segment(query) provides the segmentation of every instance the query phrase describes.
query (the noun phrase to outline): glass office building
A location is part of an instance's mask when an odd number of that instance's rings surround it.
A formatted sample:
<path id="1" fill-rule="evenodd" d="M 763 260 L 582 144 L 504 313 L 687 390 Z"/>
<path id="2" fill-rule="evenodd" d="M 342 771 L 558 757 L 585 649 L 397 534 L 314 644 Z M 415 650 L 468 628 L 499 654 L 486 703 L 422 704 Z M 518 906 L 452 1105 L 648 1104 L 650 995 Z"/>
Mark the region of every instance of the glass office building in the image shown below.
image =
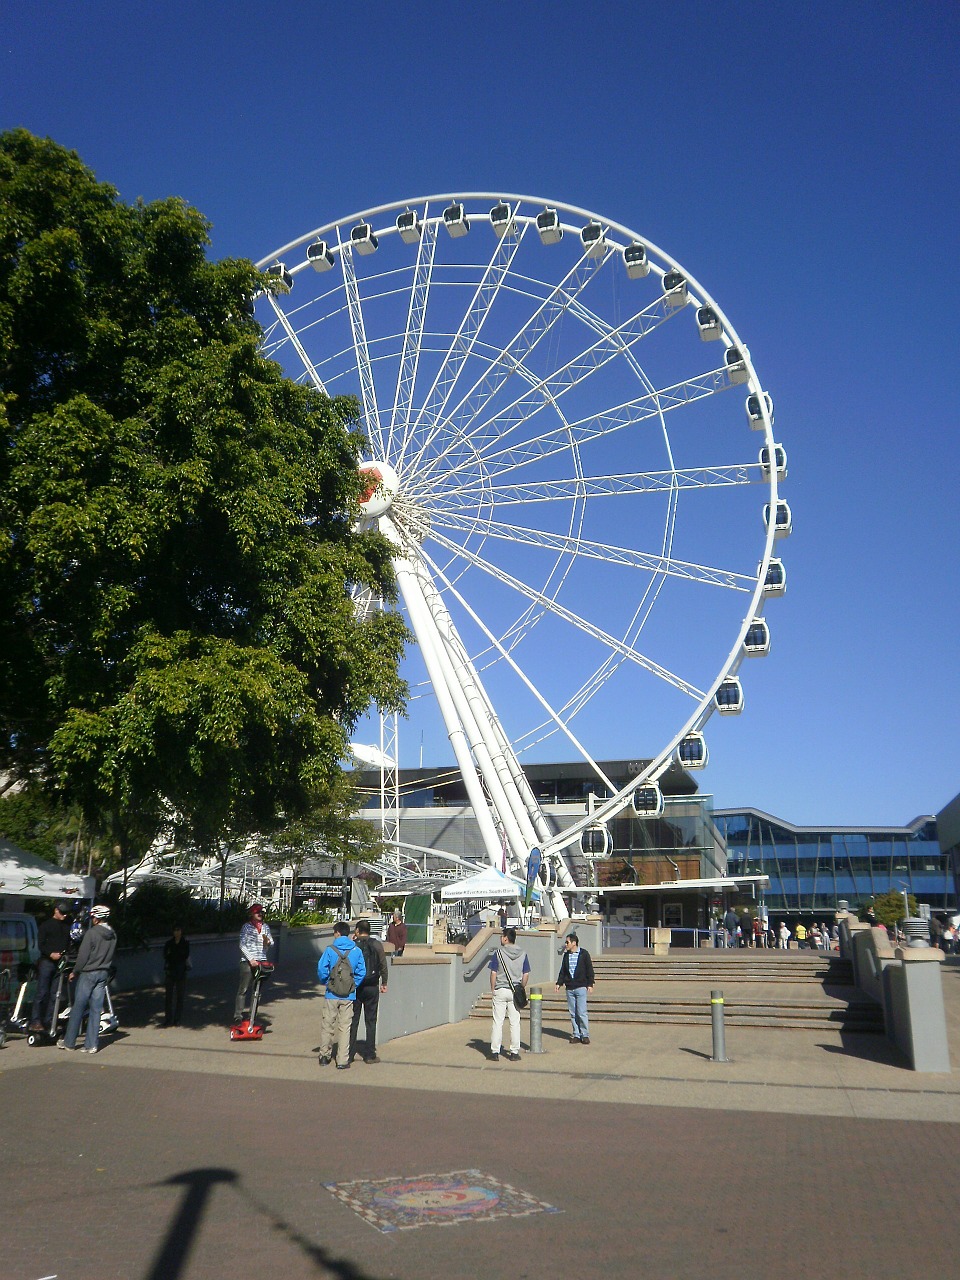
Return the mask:
<path id="1" fill-rule="evenodd" d="M 769 875 L 769 887 L 763 896 L 771 913 L 803 914 L 835 909 L 839 901 L 847 901 L 853 909 L 892 889 L 899 892 L 904 889 L 932 909 L 955 908 L 957 901 L 956 886 L 949 857 L 941 851 L 935 818 L 924 815 L 905 827 L 800 827 L 753 808 L 733 810 L 714 810 L 714 820 L 726 843 L 728 870 L 731 875 L 758 873 Z"/>

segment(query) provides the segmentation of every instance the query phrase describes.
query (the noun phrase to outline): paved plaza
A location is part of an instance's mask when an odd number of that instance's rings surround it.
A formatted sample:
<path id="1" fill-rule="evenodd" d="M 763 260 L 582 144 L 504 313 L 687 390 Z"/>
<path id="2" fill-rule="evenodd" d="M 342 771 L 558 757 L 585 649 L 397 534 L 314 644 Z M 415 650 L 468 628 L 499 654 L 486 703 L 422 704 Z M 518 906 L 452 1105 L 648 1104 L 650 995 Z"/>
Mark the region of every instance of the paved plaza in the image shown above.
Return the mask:
<path id="1" fill-rule="evenodd" d="M 597 1023 L 589 1047 L 572 1047 L 553 1026 L 544 1029 L 544 1053 L 493 1064 L 486 1059 L 487 1023 L 475 1019 L 393 1041 L 380 1048 L 382 1063 L 339 1072 L 316 1064 L 320 1001 L 311 986 L 276 985 L 263 1009 L 268 1032 L 261 1043 L 231 1044 L 226 1028 L 234 975 L 193 984 L 184 1028 L 158 1029 L 161 992 L 119 998 L 122 1028 L 94 1058 L 10 1040 L 0 1054 L 0 1280 L 195 1280 L 238 1274 L 349 1280 L 570 1277 L 808 1276 L 889 1278 L 954 1269 L 958 1193 L 954 1159 L 960 1128 L 960 967 L 952 960 L 943 968 L 953 1073 L 913 1074 L 882 1037 L 831 1032 L 727 1029 L 728 1064 L 711 1062 L 710 1026 Z"/>

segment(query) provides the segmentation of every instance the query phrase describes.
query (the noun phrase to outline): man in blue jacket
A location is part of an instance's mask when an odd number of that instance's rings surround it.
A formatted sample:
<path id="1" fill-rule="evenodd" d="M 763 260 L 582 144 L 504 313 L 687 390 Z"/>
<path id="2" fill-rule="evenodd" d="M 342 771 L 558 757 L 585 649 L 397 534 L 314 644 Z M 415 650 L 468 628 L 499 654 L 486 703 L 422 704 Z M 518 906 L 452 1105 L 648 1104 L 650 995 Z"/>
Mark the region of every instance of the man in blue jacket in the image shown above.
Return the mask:
<path id="1" fill-rule="evenodd" d="M 350 927 L 346 921 L 336 921 L 333 944 L 325 949 L 318 963 L 318 981 L 326 986 L 323 1009 L 319 1053 L 319 1065 L 326 1066 L 332 1061 L 333 1043 L 337 1042 L 337 1070 L 349 1069 L 350 1032 L 357 987 L 366 975 L 365 961 L 362 953 L 350 936 Z"/>

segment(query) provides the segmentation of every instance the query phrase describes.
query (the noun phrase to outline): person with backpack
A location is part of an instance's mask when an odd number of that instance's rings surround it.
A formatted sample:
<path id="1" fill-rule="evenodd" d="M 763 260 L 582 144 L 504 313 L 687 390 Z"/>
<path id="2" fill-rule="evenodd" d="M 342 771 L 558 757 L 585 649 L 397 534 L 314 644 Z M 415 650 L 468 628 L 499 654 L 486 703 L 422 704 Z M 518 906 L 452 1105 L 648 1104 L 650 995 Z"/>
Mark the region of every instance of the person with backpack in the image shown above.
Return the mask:
<path id="1" fill-rule="evenodd" d="M 343 920 L 335 922 L 333 943 L 321 954 L 317 971 L 319 982 L 325 985 L 319 1052 L 319 1066 L 329 1065 L 333 1056 L 333 1043 L 337 1043 L 337 1070 L 344 1070 L 350 1067 L 350 1033 L 357 988 L 367 973 L 363 954 L 350 936 L 350 925 Z"/>
<path id="2" fill-rule="evenodd" d="M 350 1035 L 350 1062 L 356 1057 L 357 1040 L 361 1011 L 364 1016 L 366 1041 L 364 1063 L 375 1064 L 381 1061 L 376 1052 L 376 1033 L 380 993 L 387 992 L 387 969 L 384 949 L 380 941 L 371 937 L 369 920 L 360 919 L 355 926 L 354 939 L 363 956 L 366 970 L 365 978 L 358 984 L 353 1008 Z"/>

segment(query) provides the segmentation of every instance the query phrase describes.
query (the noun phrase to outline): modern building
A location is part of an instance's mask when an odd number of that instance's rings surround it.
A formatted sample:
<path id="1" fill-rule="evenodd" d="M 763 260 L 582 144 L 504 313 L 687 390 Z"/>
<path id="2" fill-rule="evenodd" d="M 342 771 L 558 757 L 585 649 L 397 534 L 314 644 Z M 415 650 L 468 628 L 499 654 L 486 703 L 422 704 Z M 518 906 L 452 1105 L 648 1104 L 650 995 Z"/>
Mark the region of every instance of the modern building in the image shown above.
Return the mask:
<path id="1" fill-rule="evenodd" d="M 572 851 L 575 874 L 607 916 L 645 925 L 669 924 L 684 929 L 704 928 L 728 902 L 764 905 L 771 917 L 820 918 L 845 900 L 854 908 L 889 890 L 906 890 L 933 910 L 957 908 L 960 865 L 960 795 L 936 818 L 927 814 L 902 827 L 799 826 L 756 809 L 713 809 L 713 797 L 700 793 L 690 773 L 675 765 L 660 779 L 664 811 L 656 817 L 640 817 L 629 807 L 609 823 L 606 836 L 601 831 Z M 459 773 L 453 768 L 400 770 L 400 838 L 414 851 L 440 850 L 475 862 L 486 860 L 479 834 Z M 549 823 L 557 833 L 573 825 L 609 794 L 586 764 L 564 763 L 525 766 L 525 773 Z M 380 819 L 380 775 L 371 771 L 361 774 L 365 818 Z M 602 771 L 618 789 L 644 769 L 645 760 L 602 762 Z"/>
<path id="2" fill-rule="evenodd" d="M 723 842 L 712 820 L 712 796 L 700 794 L 690 773 L 675 765 L 660 778 L 663 811 L 655 817 L 640 816 L 630 807 L 609 822 L 606 834 L 599 828 L 586 831 L 585 838 L 568 853 L 576 880 L 584 889 L 580 904 L 596 903 L 609 920 L 623 920 L 637 927 L 669 923 L 677 929 L 706 929 L 712 909 L 729 896 L 756 893 L 757 883 L 740 885 L 728 879 Z M 423 871 L 442 864 L 429 856 L 435 850 L 480 863 L 487 859 L 460 774 L 454 768 L 400 770 L 399 834 L 410 863 L 411 883 L 416 880 L 412 863 L 418 860 Z M 586 763 L 527 765 L 523 770 L 550 826 L 557 834 L 578 822 L 610 794 Z M 381 818 L 379 774 L 370 770 L 359 775 L 364 804 L 360 815 L 374 822 Z M 643 771 L 648 761 L 601 761 L 600 768 L 618 790 Z"/>
<path id="3" fill-rule="evenodd" d="M 770 878 L 764 897 L 771 916 L 817 917 L 834 910 L 844 900 L 854 909 L 885 892 L 905 890 L 933 910 L 956 907 L 957 884 L 949 855 L 941 850 L 936 818 L 923 815 L 904 827 L 854 827 L 798 826 L 754 808 L 714 810 L 714 821 L 724 840 L 730 874 L 742 875 L 760 871 Z"/>

